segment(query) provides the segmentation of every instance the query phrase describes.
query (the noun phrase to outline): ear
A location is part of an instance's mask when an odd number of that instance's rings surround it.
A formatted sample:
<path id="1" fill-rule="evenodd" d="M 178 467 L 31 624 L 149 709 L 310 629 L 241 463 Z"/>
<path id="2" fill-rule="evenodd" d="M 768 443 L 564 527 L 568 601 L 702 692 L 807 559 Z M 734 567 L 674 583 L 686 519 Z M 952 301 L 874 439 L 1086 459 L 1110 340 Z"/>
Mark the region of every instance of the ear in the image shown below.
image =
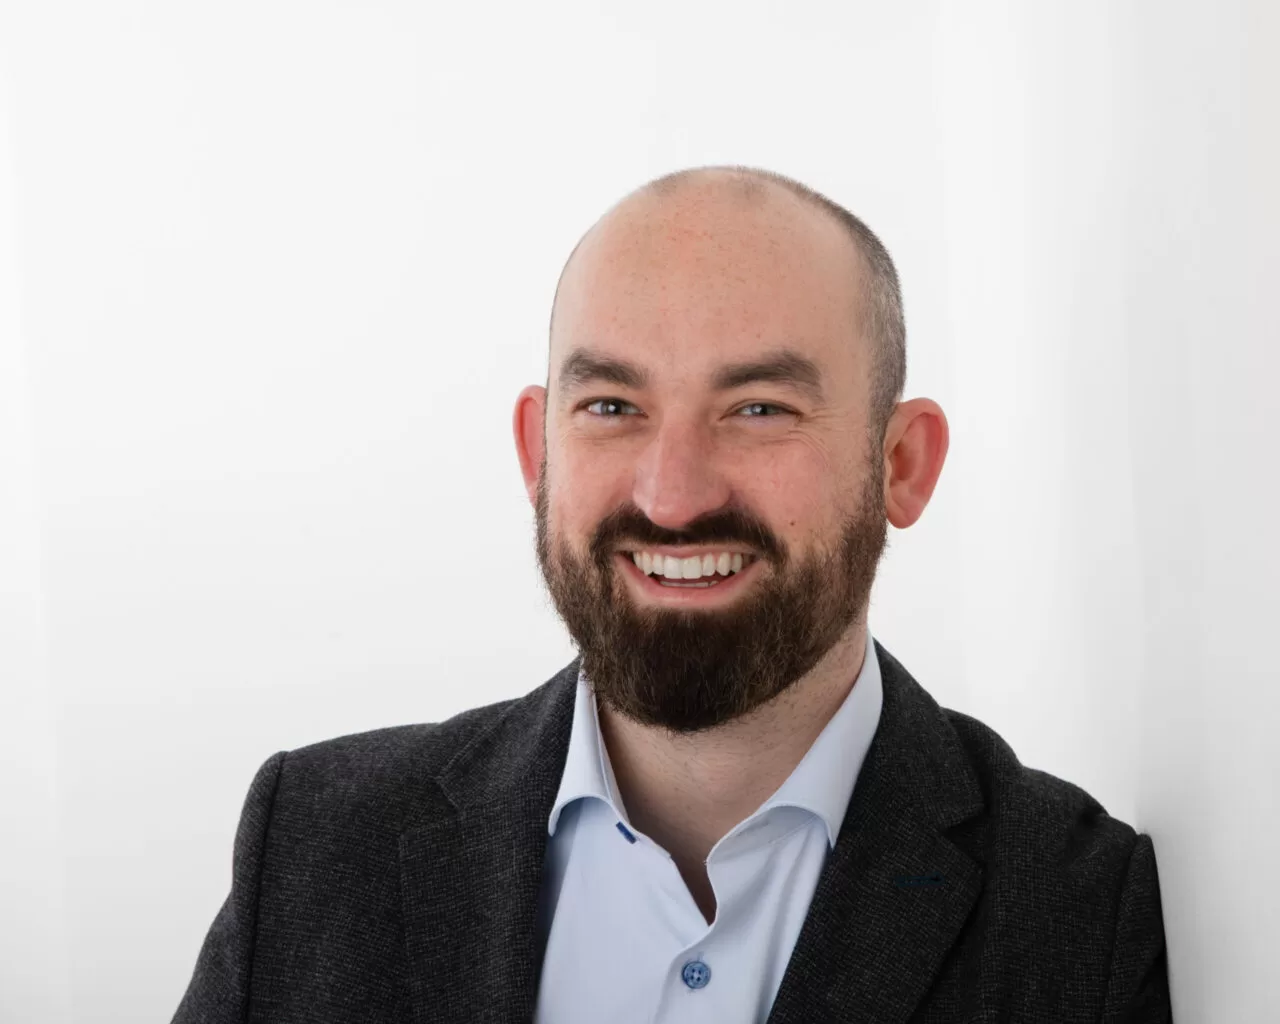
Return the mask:
<path id="1" fill-rule="evenodd" d="M 899 404 L 888 425 L 884 442 L 886 515 L 891 524 L 900 529 L 913 525 L 919 518 L 930 499 L 941 472 L 949 444 L 949 429 L 945 415 L 937 403 L 924 397 Z"/>
<path id="2" fill-rule="evenodd" d="M 545 448 L 544 419 L 546 404 L 546 390 L 543 386 L 531 385 L 522 390 L 517 399 L 513 415 L 513 427 L 514 439 L 527 494 L 531 503 L 536 506 L 538 479 Z"/>

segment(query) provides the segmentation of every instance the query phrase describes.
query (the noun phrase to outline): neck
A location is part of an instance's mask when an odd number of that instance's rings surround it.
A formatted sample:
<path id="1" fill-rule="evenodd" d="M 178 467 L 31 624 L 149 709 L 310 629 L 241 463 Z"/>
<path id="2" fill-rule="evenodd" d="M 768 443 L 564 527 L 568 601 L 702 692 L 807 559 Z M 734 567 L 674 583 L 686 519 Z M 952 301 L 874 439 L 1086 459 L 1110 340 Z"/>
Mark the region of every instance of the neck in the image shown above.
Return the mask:
<path id="1" fill-rule="evenodd" d="M 620 794 L 631 823 L 677 858 L 702 864 L 717 841 L 761 806 L 789 776 L 848 695 L 861 670 L 865 654 L 866 624 L 859 619 L 806 675 L 773 700 L 741 718 L 699 733 L 680 735 L 629 720 L 598 704 L 601 731 Z"/>

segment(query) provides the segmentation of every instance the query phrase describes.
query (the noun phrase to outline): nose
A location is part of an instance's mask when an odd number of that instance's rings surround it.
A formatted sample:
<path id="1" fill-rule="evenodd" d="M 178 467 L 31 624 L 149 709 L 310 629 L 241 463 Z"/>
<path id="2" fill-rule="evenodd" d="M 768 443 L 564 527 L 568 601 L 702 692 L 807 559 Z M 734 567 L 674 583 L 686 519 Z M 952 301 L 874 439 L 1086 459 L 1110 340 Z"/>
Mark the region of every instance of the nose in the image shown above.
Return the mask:
<path id="1" fill-rule="evenodd" d="M 723 507 L 731 498 L 731 487 L 716 460 L 711 441 L 696 425 L 665 422 L 637 463 L 632 496 L 634 502 L 654 524 L 670 529 L 679 529 L 699 516 Z"/>

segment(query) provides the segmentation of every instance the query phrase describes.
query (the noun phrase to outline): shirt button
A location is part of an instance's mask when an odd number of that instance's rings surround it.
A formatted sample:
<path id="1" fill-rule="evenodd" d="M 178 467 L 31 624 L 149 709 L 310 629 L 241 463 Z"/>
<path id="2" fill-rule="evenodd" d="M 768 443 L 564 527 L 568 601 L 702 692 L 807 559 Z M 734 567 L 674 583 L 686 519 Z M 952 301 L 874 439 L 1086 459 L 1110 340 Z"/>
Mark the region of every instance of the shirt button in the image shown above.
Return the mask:
<path id="1" fill-rule="evenodd" d="M 711 973 L 709 966 L 700 960 L 694 960 L 685 964 L 682 971 L 682 979 L 687 986 L 692 989 L 699 989 L 707 985 L 710 979 Z"/>

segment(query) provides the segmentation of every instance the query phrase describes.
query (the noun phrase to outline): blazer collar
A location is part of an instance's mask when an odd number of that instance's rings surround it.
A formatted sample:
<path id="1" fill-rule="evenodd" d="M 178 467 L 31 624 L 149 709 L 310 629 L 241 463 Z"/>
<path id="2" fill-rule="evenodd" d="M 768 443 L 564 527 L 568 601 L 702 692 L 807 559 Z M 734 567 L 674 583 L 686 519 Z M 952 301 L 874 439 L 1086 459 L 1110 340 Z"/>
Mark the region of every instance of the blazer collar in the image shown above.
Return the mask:
<path id="1" fill-rule="evenodd" d="M 882 713 L 833 849 L 824 868 L 768 1019 L 770 1024 L 861 1019 L 905 1023 L 922 999 L 982 889 L 982 866 L 946 833 L 983 812 L 984 804 L 976 776 L 944 711 L 879 642 L 874 642 L 882 683 Z M 541 963 L 537 924 L 549 813 L 560 785 L 570 738 L 579 665 L 577 658 L 548 681 L 507 706 L 494 722 L 461 748 L 436 779 L 452 810 L 400 835 L 401 885 L 414 1021 L 435 1022 L 532 1021 Z"/>

